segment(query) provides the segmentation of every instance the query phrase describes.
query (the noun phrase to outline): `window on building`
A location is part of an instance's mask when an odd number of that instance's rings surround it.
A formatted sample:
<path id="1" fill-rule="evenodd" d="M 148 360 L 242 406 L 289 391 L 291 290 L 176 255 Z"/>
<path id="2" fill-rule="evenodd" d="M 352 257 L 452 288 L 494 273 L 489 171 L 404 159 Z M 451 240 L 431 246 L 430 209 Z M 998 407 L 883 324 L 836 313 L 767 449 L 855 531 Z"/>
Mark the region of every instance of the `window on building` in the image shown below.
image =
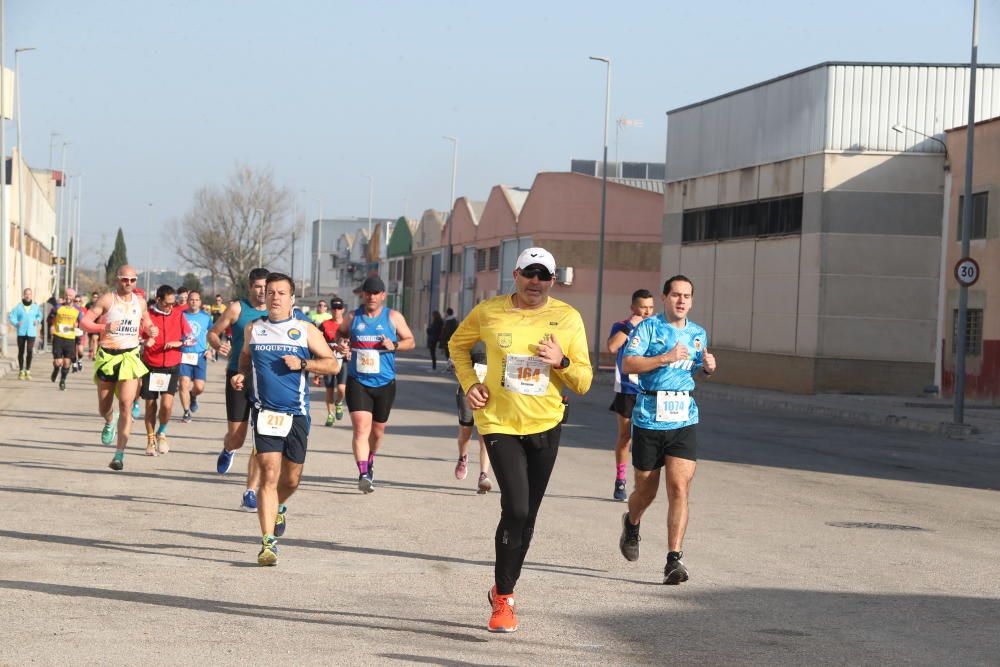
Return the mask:
<path id="1" fill-rule="evenodd" d="M 461 273 L 462 269 L 462 258 L 461 249 L 453 250 L 451 260 L 451 273 Z"/>
<path id="2" fill-rule="evenodd" d="M 731 206 L 685 211 L 683 215 L 682 230 L 682 242 L 686 243 L 703 241 L 783 235 L 801 232 L 803 200 L 801 196 L 790 197 L 753 202 Z"/>
<path id="3" fill-rule="evenodd" d="M 482 272 L 487 270 L 488 256 L 488 249 L 484 248 L 476 249 L 476 272 Z"/>
<path id="4" fill-rule="evenodd" d="M 498 270 L 499 266 L 500 256 L 500 246 L 494 246 L 489 249 L 489 270 L 491 271 Z"/>
<path id="5" fill-rule="evenodd" d="M 986 239 L 987 229 L 988 192 L 972 194 L 972 222 L 970 230 L 970 239 Z M 958 221 L 956 233 L 956 239 L 961 241 L 962 237 L 962 227 L 964 219 L 963 215 L 964 211 L 964 196 L 960 195 L 958 206 Z"/>
<path id="6" fill-rule="evenodd" d="M 967 309 L 967 318 L 965 335 L 966 349 L 966 354 L 972 356 L 979 356 L 982 352 L 983 316 L 983 309 Z M 952 345 L 952 352 L 957 353 L 958 325 L 958 311 L 956 308 L 953 312 Z"/>

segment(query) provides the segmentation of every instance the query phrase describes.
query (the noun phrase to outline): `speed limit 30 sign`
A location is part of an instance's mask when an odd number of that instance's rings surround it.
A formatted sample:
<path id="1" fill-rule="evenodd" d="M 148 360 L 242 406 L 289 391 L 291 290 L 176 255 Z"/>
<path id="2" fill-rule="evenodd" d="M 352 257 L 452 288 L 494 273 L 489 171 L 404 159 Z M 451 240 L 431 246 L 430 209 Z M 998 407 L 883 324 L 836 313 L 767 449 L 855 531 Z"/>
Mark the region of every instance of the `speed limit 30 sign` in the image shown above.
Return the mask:
<path id="1" fill-rule="evenodd" d="M 976 260 L 970 257 L 964 257 L 957 262 L 955 266 L 954 272 L 956 280 L 964 287 L 969 287 L 973 285 L 978 281 L 980 274 L 980 268 Z"/>

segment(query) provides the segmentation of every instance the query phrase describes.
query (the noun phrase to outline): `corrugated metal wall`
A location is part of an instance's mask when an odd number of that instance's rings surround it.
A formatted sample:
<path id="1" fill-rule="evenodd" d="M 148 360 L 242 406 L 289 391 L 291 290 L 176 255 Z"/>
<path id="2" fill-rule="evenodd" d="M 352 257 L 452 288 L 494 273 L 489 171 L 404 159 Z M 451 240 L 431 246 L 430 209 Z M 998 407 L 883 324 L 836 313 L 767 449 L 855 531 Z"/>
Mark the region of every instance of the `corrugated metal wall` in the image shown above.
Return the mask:
<path id="1" fill-rule="evenodd" d="M 669 114 L 666 180 L 671 181 L 776 161 L 797 155 L 804 155 L 822 150 L 824 138 L 824 116 L 826 112 L 826 68 L 817 68 Z"/>
<path id="2" fill-rule="evenodd" d="M 969 72 L 967 67 L 922 65 L 828 64 L 807 70 L 669 113 L 666 178 L 668 182 L 774 162 L 824 151 L 887 151 L 942 152 L 942 146 L 910 130 L 899 134 L 891 129 L 896 123 L 943 140 L 945 130 L 965 124 Z M 979 67 L 977 73 L 977 120 L 1000 116 L 1000 67 Z"/>
<path id="3" fill-rule="evenodd" d="M 827 150 L 841 151 L 944 152 L 942 145 L 919 134 L 926 134 L 944 140 L 945 130 L 966 124 L 969 77 L 968 67 L 875 65 L 833 65 L 828 68 L 827 126 L 825 146 Z M 977 68 L 976 122 L 1000 115 L 1000 68 Z M 902 133 L 891 130 L 897 124 L 907 127 Z"/>

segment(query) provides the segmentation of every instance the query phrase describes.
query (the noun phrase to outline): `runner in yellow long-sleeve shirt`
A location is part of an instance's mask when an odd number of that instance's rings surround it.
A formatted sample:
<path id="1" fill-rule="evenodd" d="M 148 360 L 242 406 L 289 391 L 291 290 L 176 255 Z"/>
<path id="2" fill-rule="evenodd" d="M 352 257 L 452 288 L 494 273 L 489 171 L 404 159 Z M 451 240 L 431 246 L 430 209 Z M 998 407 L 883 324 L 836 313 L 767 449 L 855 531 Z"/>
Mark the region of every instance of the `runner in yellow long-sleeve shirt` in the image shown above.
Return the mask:
<path id="1" fill-rule="evenodd" d="M 501 494 L 501 516 L 495 538 L 496 551 L 495 584 L 489 595 L 493 611 L 487 628 L 496 633 L 517 631 L 513 592 L 528 549 L 537 515 L 557 455 L 563 415 L 562 392 L 565 387 L 581 395 L 589 389 L 593 377 L 582 318 L 575 308 L 547 295 L 554 283 L 555 258 L 543 248 L 529 248 L 519 255 L 514 272 L 515 293 L 486 300 L 474 308 L 450 339 L 449 348 L 460 384 L 474 413 L 476 425 L 483 435 Z M 479 339 L 487 346 L 487 375 L 480 383 L 468 352 Z"/>

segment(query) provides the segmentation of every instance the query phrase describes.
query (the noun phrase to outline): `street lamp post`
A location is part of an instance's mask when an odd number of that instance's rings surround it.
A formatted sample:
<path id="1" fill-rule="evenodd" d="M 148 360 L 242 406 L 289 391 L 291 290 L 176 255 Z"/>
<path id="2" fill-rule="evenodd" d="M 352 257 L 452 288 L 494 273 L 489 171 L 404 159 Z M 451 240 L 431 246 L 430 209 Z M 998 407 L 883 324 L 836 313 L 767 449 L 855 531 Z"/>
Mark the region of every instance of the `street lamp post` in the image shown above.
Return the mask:
<path id="1" fill-rule="evenodd" d="M 71 277 L 79 290 L 79 285 L 78 264 L 79 260 L 82 211 L 82 192 L 83 174 L 78 175 L 77 184 L 76 212 L 75 229 L 72 258 L 73 274 L 67 276 L 67 284 Z"/>
<path id="2" fill-rule="evenodd" d="M 450 136 L 444 136 L 443 139 L 453 142 L 453 157 L 451 187 L 450 214 L 448 220 L 448 245 L 447 268 L 445 280 L 445 311 L 450 305 L 450 282 L 453 265 L 453 232 L 455 208 L 457 167 L 458 138 Z"/>
<path id="3" fill-rule="evenodd" d="M 605 110 L 603 136 L 603 158 L 602 181 L 598 259 L 597 289 L 593 362 L 595 374 L 599 368 L 601 331 L 601 319 L 603 288 L 606 205 L 608 157 L 608 129 L 610 112 L 611 58 L 590 56 L 591 60 L 602 62 L 607 65 Z"/>
<path id="4" fill-rule="evenodd" d="M 316 269 L 315 296 L 319 299 L 321 288 L 322 260 L 322 241 L 323 207 L 321 199 L 317 199 L 318 207 L 317 232 Z"/>
<path id="5" fill-rule="evenodd" d="M 367 176 L 369 183 L 369 197 L 368 220 L 368 237 L 370 243 L 372 232 L 373 203 L 374 181 L 374 176 Z"/>
<path id="6" fill-rule="evenodd" d="M 21 137 L 21 102 L 19 64 L 20 53 L 35 50 L 35 47 L 15 48 L 15 92 L 16 138 L 18 159 L 15 167 L 17 171 L 18 195 L 19 240 L 20 278 L 20 283 L 22 292 L 26 287 L 25 246 L 25 214 L 23 206 L 23 161 Z"/>
<path id="7" fill-rule="evenodd" d="M 67 183 L 67 179 L 65 170 L 66 166 L 66 148 L 71 142 L 63 141 L 62 148 L 61 167 L 60 172 L 62 181 L 57 210 L 57 226 L 56 249 L 57 260 L 56 269 L 56 293 L 59 293 L 62 289 L 61 285 L 66 276 L 66 272 L 58 262 L 60 256 L 65 262 L 65 255 L 61 252 L 61 248 L 65 241 L 66 236 L 68 236 L 68 229 L 64 232 L 65 219 L 64 218 L 64 204 L 66 196 Z"/>
<path id="8" fill-rule="evenodd" d="M 973 204 L 972 197 L 975 111 L 978 38 L 979 0 L 974 0 L 973 24 L 970 69 L 965 175 L 961 233 L 962 231 L 961 258 L 969 257 Z M 955 379 L 953 414 L 953 421 L 958 424 L 964 423 L 964 403 L 966 356 L 967 349 L 966 341 L 968 298 L 968 287 L 960 282 L 956 338 Z"/>
<path id="9" fill-rule="evenodd" d="M 147 241 L 147 250 L 145 284 L 146 299 L 149 299 L 150 287 L 151 261 L 151 251 L 152 243 Z M 153 203 L 147 203 L 148 209 L 148 215 L 149 223 L 148 228 L 151 232 L 153 228 Z"/>

